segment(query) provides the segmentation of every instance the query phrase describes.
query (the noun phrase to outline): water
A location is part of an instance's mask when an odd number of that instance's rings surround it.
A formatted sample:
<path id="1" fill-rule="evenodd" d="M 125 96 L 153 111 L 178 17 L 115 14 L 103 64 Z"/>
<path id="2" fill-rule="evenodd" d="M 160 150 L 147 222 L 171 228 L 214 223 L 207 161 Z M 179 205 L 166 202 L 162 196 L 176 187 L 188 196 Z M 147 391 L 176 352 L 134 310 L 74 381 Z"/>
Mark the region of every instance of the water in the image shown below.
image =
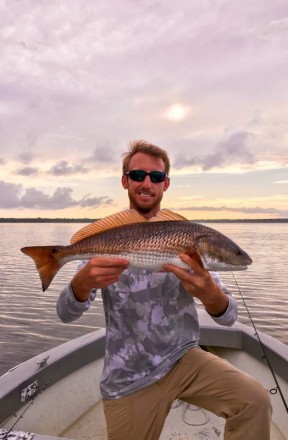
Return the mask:
<path id="1" fill-rule="evenodd" d="M 31 259 L 20 252 L 21 247 L 30 245 L 67 244 L 74 232 L 84 225 L 69 223 L 1 223 L 0 296 L 0 321 L 1 325 L 0 342 L 0 376 L 9 369 L 33 356 L 58 345 L 68 340 L 105 326 L 101 298 L 97 299 L 94 306 L 78 321 L 65 325 L 58 319 L 55 308 L 58 295 L 74 274 L 78 262 L 67 263 L 56 276 L 48 290 L 43 294 L 37 272 Z M 222 232 L 234 240 L 249 253 L 253 260 L 253 264 L 247 271 L 235 272 L 235 276 L 257 328 L 278 339 L 288 345 L 288 267 L 287 263 L 288 247 L 288 223 L 215 223 L 210 226 Z M 222 278 L 239 303 L 239 321 L 251 325 L 231 273 L 221 273 Z"/>

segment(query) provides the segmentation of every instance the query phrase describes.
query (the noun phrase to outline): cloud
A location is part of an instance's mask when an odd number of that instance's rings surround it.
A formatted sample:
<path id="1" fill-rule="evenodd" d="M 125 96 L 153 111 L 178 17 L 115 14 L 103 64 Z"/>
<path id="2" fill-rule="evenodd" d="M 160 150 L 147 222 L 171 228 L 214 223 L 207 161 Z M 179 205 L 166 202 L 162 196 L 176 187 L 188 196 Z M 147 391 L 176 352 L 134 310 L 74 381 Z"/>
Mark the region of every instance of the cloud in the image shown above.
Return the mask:
<path id="1" fill-rule="evenodd" d="M 272 42 L 282 43 L 280 42 L 282 42 L 287 44 L 288 40 L 288 17 L 286 16 L 277 20 L 273 20 L 264 28 L 262 32 L 261 31 L 257 34 L 258 38 Z M 287 12 L 286 10 L 286 14 L 287 16 Z"/>
<path id="2" fill-rule="evenodd" d="M 0 208 L 14 208 L 19 206 L 19 200 L 21 196 L 23 189 L 22 185 L 18 184 L 14 184 L 3 182 L 5 181 L 0 181 Z"/>
<path id="3" fill-rule="evenodd" d="M 214 153 L 207 155 L 203 164 L 203 169 L 207 170 L 219 165 L 236 163 L 240 161 L 240 163 L 254 163 L 254 157 L 249 148 L 249 143 L 254 140 L 254 135 L 251 133 L 242 131 L 235 133 L 231 134 L 228 138 L 220 142 L 217 146 Z"/>
<path id="4" fill-rule="evenodd" d="M 18 158 L 22 163 L 27 164 L 31 163 L 35 155 L 34 153 L 30 152 L 23 152 L 18 155 Z"/>
<path id="5" fill-rule="evenodd" d="M 173 166 L 176 168 L 181 168 L 187 166 L 200 166 L 204 172 L 205 171 L 212 169 L 216 167 L 220 168 L 232 164 L 250 164 L 255 162 L 255 158 L 249 147 L 250 144 L 254 141 L 255 137 L 252 133 L 245 131 L 239 131 L 230 135 L 224 140 L 219 142 L 215 148 L 213 153 L 205 154 L 201 156 L 196 156 L 198 155 L 188 157 L 182 153 L 175 156 Z"/>
<path id="6" fill-rule="evenodd" d="M 25 190 L 22 185 L 18 185 L 11 183 L 0 181 L 0 209 L 13 208 L 22 208 L 46 210 L 60 210 L 65 208 L 78 206 L 83 207 L 96 207 L 110 205 L 113 203 L 113 199 L 107 196 L 97 197 L 90 197 L 86 196 L 78 200 L 72 198 L 73 189 L 69 188 L 57 188 L 51 196 L 35 188 L 28 188 Z"/>
<path id="7" fill-rule="evenodd" d="M 49 209 L 53 209 L 57 210 L 73 206 L 77 203 L 71 197 L 72 190 L 68 188 L 57 188 L 52 196 L 45 194 L 41 191 L 34 188 L 27 188 L 24 194 L 19 201 L 21 206 L 26 208 Z"/>
<path id="8" fill-rule="evenodd" d="M 99 206 L 105 206 L 113 204 L 113 199 L 106 196 L 102 197 L 89 197 L 86 195 L 79 203 L 81 207 L 85 208 L 89 207 L 88 208 Z"/>
<path id="9" fill-rule="evenodd" d="M 287 31 L 288 27 L 287 6 L 283 0 L 245 0 L 237 2 L 226 0 L 205 1 L 173 0 L 140 1 L 124 0 L 121 9 L 119 0 L 112 0 L 111 4 L 103 0 L 67 1 L 9 0 L 1 10 L 0 21 L 0 97 L 0 134 L 2 179 L 8 182 L 25 182 L 19 176 L 31 176 L 30 185 L 42 190 L 38 196 L 38 203 L 57 204 L 56 196 L 49 193 L 56 190 L 57 180 L 46 176 L 69 176 L 69 187 L 75 188 L 75 193 L 60 194 L 65 203 L 104 203 L 90 195 L 83 200 L 82 195 L 90 192 L 91 182 L 84 177 L 79 188 L 79 179 L 94 171 L 100 186 L 108 185 L 106 178 L 120 166 L 119 159 L 129 140 L 142 137 L 167 149 L 175 158 L 174 165 L 177 169 L 192 167 L 197 171 L 222 170 L 232 173 L 234 169 L 279 169 L 287 164 L 287 104 L 286 99 L 288 82 Z M 249 181 L 250 193 L 262 190 L 262 182 Z M 177 102 L 186 108 L 172 107 L 172 121 L 162 116 Z M 287 180 L 280 171 L 273 181 Z M 226 193 L 231 186 L 223 184 L 222 193 Z M 22 187 L 18 201 L 27 191 Z M 279 185 L 273 185 L 271 192 L 279 190 Z M 32 179 L 37 173 L 37 185 Z M 116 201 L 120 198 L 112 191 Z"/>
<path id="10" fill-rule="evenodd" d="M 222 206 L 218 207 L 210 206 L 191 206 L 193 207 L 177 208 L 178 211 L 193 211 L 216 212 L 220 212 L 224 211 L 231 212 L 236 212 L 248 214 L 259 214 L 278 215 L 281 217 L 288 217 L 288 209 L 286 210 L 278 209 L 274 208 L 248 207 L 241 206 L 237 207 Z"/>
<path id="11" fill-rule="evenodd" d="M 105 145 L 95 148 L 93 154 L 92 159 L 96 164 L 100 163 L 106 163 L 104 164 L 110 163 L 115 161 L 115 159 L 119 160 L 119 154 L 115 152 L 115 150 L 108 145 L 104 146 Z"/>
<path id="12" fill-rule="evenodd" d="M 30 167 L 28 166 L 18 170 L 16 173 L 17 175 L 28 176 L 33 176 L 38 174 L 38 169 L 34 167 Z"/>
<path id="13" fill-rule="evenodd" d="M 48 173 L 55 176 L 61 176 L 74 174 L 81 173 L 85 174 L 88 170 L 83 166 L 81 164 L 77 165 L 69 165 L 68 161 L 64 160 L 62 160 L 55 165 L 50 169 Z"/>

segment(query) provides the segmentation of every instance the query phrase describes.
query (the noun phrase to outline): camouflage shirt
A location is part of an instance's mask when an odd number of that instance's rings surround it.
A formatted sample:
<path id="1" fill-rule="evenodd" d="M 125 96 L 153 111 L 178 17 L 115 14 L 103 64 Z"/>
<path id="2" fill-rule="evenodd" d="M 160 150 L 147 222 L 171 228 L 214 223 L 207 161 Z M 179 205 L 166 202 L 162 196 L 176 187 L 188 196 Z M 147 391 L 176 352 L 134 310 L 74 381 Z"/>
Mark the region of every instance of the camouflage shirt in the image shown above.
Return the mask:
<path id="1" fill-rule="evenodd" d="M 155 272 L 130 268 L 124 271 L 119 281 L 102 290 L 102 294 L 106 323 L 106 340 L 105 359 L 100 386 L 102 397 L 108 399 L 118 398 L 139 390 L 155 382 L 165 375 L 187 350 L 198 344 L 199 332 L 199 326 L 196 308 L 193 297 L 185 291 L 178 278 L 173 273 Z M 96 295 L 96 289 L 92 290 L 89 300 L 83 303 L 76 300 L 69 285 L 60 294 L 57 304 L 57 311 L 61 321 L 68 322 L 77 319 L 89 308 Z M 229 306 L 223 315 L 213 318 L 218 324 L 229 326 L 235 322 L 237 315 L 237 309 L 236 302 L 225 288 L 217 274 L 212 272 L 213 277 L 229 297 Z"/>

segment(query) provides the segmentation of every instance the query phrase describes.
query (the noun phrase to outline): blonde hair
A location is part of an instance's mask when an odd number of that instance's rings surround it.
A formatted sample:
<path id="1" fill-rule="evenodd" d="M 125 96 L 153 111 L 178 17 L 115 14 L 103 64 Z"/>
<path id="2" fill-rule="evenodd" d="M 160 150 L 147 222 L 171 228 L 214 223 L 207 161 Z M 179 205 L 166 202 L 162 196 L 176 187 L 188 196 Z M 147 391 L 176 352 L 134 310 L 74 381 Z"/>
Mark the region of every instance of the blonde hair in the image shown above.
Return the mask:
<path id="1" fill-rule="evenodd" d="M 122 164 L 122 168 L 123 176 L 129 169 L 129 164 L 133 156 L 137 153 L 142 153 L 159 158 L 163 160 L 165 169 L 164 170 L 168 176 L 170 169 L 170 160 L 165 150 L 159 147 L 149 143 L 145 140 L 135 140 L 131 142 L 130 141 L 128 151 L 121 156 L 123 157 Z"/>

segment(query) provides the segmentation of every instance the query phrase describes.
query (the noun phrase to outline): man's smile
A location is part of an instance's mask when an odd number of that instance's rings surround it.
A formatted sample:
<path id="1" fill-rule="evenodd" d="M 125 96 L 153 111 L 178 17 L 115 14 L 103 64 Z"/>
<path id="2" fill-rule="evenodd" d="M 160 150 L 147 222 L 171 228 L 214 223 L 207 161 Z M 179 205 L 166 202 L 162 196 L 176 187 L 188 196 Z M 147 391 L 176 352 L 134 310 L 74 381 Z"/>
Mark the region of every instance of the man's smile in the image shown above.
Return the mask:
<path id="1" fill-rule="evenodd" d="M 141 197 L 146 198 L 150 198 L 155 196 L 153 194 L 141 191 L 137 193 L 139 194 L 138 195 Z"/>

